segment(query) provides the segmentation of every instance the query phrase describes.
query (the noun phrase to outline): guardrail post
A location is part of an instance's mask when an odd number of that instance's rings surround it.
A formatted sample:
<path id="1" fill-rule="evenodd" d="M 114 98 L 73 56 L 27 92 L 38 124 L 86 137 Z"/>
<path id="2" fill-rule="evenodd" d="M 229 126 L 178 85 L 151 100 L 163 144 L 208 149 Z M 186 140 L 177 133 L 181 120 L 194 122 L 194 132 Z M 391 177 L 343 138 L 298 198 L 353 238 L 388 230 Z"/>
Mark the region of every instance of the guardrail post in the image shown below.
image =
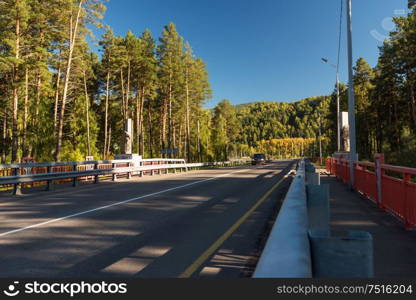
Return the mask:
<path id="1" fill-rule="evenodd" d="M 112 176 L 112 181 L 117 181 L 117 173 L 113 173 Z M 113 171 L 115 170 L 117 165 L 116 163 L 112 163 L 112 167 Z"/>
<path id="2" fill-rule="evenodd" d="M 77 177 L 73 177 L 73 179 L 72 186 L 75 187 L 76 187 L 78 183 L 77 181 Z M 77 164 L 73 165 L 73 171 L 77 171 L 77 165 L 75 165 Z"/>
<path id="3" fill-rule="evenodd" d="M 384 210 L 383 200 L 382 193 L 382 180 L 384 173 L 382 169 L 381 165 L 384 164 L 384 155 L 382 154 L 376 154 L 375 157 L 376 176 L 377 192 L 377 204 L 379 208 Z"/>
<path id="4" fill-rule="evenodd" d="M 17 183 L 13 185 L 13 195 L 20 195 L 22 194 L 21 189 L 21 184 Z M 15 176 L 19 176 L 20 174 L 20 169 L 18 168 L 14 168 L 14 174 Z"/>
<path id="5" fill-rule="evenodd" d="M 138 172 L 139 177 L 143 177 L 144 173 L 142 170 Z M 141 160 L 139 163 L 139 167 L 142 167 L 143 166 L 143 162 Z"/>
<path id="6" fill-rule="evenodd" d="M 406 229 L 410 229 L 412 227 L 411 224 L 409 214 L 410 216 L 410 210 L 411 208 L 408 200 L 407 193 L 407 187 L 410 182 L 411 178 L 411 175 L 406 173 L 403 173 L 403 189 L 404 193 L 403 205 L 404 203 L 403 215 L 405 223 L 405 227 Z"/>
<path id="7" fill-rule="evenodd" d="M 94 184 L 98 184 L 99 182 L 99 176 L 97 173 L 94 177 Z M 98 170 L 99 169 L 98 167 L 98 163 L 95 163 L 94 166 L 94 170 Z"/>
<path id="8" fill-rule="evenodd" d="M 54 189 L 53 184 L 53 180 L 49 180 L 48 179 L 47 184 L 46 190 L 48 191 L 52 191 Z M 47 168 L 47 173 L 52 173 L 52 168 L 53 167 L 49 166 Z"/>
<path id="9" fill-rule="evenodd" d="M 127 174 L 127 179 L 131 179 L 132 177 L 132 173 L 130 169 L 129 172 Z M 132 163 L 128 162 L 128 167 L 131 168 L 131 164 Z"/>

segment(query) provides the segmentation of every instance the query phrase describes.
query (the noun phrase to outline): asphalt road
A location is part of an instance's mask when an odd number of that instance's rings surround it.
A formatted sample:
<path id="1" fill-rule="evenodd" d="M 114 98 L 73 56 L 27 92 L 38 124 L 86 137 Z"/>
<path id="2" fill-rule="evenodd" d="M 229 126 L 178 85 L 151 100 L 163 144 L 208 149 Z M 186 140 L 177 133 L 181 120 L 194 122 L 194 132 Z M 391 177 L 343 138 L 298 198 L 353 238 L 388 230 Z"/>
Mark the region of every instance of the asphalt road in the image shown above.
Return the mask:
<path id="1" fill-rule="evenodd" d="M 254 267 L 271 218 L 279 207 L 278 199 L 283 197 L 290 180 L 283 177 L 290 169 L 292 161 L 280 161 L 263 166 L 252 166 L 194 171 L 186 173 L 138 178 L 116 182 L 104 182 L 97 185 L 91 184 L 61 188 L 53 192 L 39 192 L 16 197 L 0 196 L 0 277 L 181 277 L 246 277 Z M 267 193 L 275 186 L 273 192 Z"/>

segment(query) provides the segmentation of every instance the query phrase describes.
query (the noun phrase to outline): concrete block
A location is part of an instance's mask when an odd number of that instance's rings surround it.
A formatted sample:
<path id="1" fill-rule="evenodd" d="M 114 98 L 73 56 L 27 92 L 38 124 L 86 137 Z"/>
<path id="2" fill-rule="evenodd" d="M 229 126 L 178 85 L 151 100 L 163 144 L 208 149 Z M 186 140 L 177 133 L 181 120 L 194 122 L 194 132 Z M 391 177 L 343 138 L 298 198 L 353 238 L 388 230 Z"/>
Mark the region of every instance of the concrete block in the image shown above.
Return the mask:
<path id="1" fill-rule="evenodd" d="M 324 232 L 310 230 L 309 235 L 312 263 L 312 272 L 314 278 L 371 278 L 374 276 L 373 253 L 373 240 L 370 233 L 361 231 L 335 232 L 329 236 Z"/>
<path id="2" fill-rule="evenodd" d="M 306 172 L 306 183 L 310 185 L 320 185 L 320 174 L 318 173 L 312 172 Z"/>
<path id="3" fill-rule="evenodd" d="M 307 205 L 308 213 L 309 229 L 314 230 L 318 230 L 321 232 L 325 232 L 329 237 L 330 227 L 330 217 L 329 194 L 329 185 L 325 184 L 326 185 L 307 185 L 306 189 L 307 193 Z"/>

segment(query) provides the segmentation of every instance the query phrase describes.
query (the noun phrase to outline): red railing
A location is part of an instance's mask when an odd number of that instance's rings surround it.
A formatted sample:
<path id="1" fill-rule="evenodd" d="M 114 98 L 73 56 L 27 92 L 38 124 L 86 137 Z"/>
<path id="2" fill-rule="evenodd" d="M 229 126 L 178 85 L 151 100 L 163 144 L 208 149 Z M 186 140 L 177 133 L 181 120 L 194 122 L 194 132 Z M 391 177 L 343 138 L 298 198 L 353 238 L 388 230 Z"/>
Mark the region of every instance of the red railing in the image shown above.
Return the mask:
<path id="1" fill-rule="evenodd" d="M 376 155 L 376 163 L 364 162 L 354 162 L 354 189 L 358 191 L 376 203 L 380 208 L 388 211 L 399 217 L 405 224 L 406 228 L 416 227 L 416 184 L 414 180 L 416 177 L 416 169 L 396 166 L 385 164 L 383 155 Z M 328 158 L 326 162 L 327 171 L 333 174 L 338 178 L 342 179 L 346 183 L 350 183 L 350 176 L 349 161 L 344 159 L 336 158 Z"/>

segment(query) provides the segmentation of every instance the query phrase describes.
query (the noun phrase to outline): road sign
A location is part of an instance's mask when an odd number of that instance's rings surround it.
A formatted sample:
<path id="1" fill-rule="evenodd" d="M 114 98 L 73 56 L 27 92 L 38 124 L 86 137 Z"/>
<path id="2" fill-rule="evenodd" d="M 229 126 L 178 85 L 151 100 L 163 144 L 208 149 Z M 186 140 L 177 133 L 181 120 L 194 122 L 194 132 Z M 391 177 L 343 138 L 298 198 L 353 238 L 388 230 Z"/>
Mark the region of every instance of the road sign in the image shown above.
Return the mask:
<path id="1" fill-rule="evenodd" d="M 173 154 L 178 153 L 178 149 L 174 148 L 176 149 L 162 149 L 162 154 Z"/>

